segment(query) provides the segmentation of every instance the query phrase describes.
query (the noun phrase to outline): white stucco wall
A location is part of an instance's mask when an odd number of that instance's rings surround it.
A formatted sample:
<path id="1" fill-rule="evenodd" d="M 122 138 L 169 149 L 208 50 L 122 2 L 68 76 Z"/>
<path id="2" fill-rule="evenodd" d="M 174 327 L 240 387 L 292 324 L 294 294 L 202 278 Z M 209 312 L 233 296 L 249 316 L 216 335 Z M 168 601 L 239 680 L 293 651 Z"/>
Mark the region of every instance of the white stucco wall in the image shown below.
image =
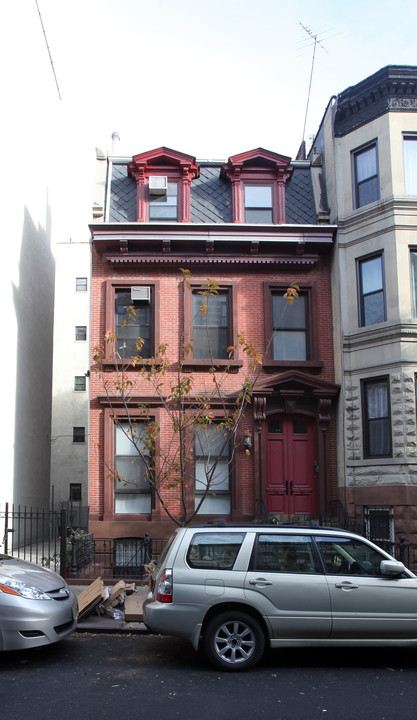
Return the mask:
<path id="1" fill-rule="evenodd" d="M 56 508 L 61 502 L 69 500 L 70 483 L 80 483 L 82 487 L 82 505 L 88 505 L 88 429 L 89 407 L 89 378 L 86 376 L 86 391 L 74 391 L 74 376 L 85 376 L 90 367 L 89 336 L 90 314 L 90 263 L 91 255 L 89 242 L 68 242 L 57 244 L 54 249 L 56 262 L 54 369 L 53 376 L 53 399 L 51 455 L 51 494 Z M 85 443 L 73 443 L 73 427 L 85 427 L 86 439 Z M 87 292 L 76 292 L 76 277 L 87 277 Z M 75 326 L 85 326 L 87 334 L 85 341 L 76 341 L 75 336 Z"/>

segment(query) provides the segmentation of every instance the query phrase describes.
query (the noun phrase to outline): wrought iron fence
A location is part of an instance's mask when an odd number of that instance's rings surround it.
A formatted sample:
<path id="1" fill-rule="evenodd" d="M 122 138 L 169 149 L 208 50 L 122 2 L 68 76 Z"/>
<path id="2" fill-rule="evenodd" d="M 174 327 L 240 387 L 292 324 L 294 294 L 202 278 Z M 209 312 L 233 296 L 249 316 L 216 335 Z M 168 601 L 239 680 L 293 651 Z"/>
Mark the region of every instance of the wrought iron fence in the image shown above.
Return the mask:
<path id="1" fill-rule="evenodd" d="M 1 551 L 5 554 L 11 554 L 15 557 L 46 566 L 50 566 L 65 575 L 66 555 L 66 512 L 48 511 L 19 506 L 10 505 L 6 502 L 4 509 L 0 509 L 0 529 L 3 524 L 3 533 L 0 532 L 0 543 Z"/>
<path id="2" fill-rule="evenodd" d="M 117 578 L 143 579 L 146 575 L 145 565 L 152 560 L 157 560 L 165 544 L 165 540 L 152 540 L 148 537 L 142 538 L 96 539 L 91 533 L 85 533 L 75 525 L 70 527 L 66 507 L 58 511 L 47 511 L 19 506 L 15 507 L 6 503 L 4 509 L 0 508 L 0 551 L 54 570 L 65 577 L 69 574 L 73 577 L 93 579 L 99 576 L 110 579 Z"/>
<path id="3" fill-rule="evenodd" d="M 89 562 L 80 566 L 77 562 L 71 569 L 71 577 L 77 577 L 81 579 L 101 577 L 110 579 L 114 578 L 133 579 L 140 580 L 145 578 L 147 574 L 145 566 L 152 561 L 158 560 L 166 541 L 152 539 L 146 534 L 145 538 L 93 539 L 94 548 L 90 555 Z M 75 549 L 82 539 L 75 539 Z"/>

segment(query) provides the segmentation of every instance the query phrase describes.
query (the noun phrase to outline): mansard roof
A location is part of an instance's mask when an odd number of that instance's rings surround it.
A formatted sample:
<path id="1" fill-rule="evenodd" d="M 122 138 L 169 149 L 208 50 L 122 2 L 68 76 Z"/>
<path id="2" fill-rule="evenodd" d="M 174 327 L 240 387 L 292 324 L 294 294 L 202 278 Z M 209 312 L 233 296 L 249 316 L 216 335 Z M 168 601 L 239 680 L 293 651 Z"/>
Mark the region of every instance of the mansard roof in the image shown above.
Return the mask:
<path id="1" fill-rule="evenodd" d="M 230 181 L 222 174 L 223 162 L 205 162 L 198 162 L 199 172 L 191 182 L 190 195 L 190 223 L 232 223 L 232 195 Z M 317 224 L 317 219 L 309 164 L 294 163 L 291 177 L 287 178 L 285 195 L 286 211 L 286 223 L 291 224 Z M 136 222 L 136 181 L 129 173 L 128 169 L 131 161 L 118 159 L 112 162 L 110 182 L 109 206 L 107 210 L 108 222 Z M 134 157 L 144 160 L 146 152 Z M 288 158 L 271 153 L 276 158 Z"/>

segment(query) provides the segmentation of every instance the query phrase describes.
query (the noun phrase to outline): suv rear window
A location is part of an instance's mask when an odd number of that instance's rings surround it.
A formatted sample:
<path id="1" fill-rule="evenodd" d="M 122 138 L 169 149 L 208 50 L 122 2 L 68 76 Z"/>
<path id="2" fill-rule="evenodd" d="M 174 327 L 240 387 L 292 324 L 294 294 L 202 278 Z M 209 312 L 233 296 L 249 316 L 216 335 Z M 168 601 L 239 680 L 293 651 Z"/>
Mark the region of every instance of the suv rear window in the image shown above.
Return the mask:
<path id="1" fill-rule="evenodd" d="M 224 569 L 229 570 L 234 568 L 235 561 L 246 533 L 223 533 L 197 533 L 193 536 L 187 554 L 187 563 L 191 568 L 200 569 Z"/>

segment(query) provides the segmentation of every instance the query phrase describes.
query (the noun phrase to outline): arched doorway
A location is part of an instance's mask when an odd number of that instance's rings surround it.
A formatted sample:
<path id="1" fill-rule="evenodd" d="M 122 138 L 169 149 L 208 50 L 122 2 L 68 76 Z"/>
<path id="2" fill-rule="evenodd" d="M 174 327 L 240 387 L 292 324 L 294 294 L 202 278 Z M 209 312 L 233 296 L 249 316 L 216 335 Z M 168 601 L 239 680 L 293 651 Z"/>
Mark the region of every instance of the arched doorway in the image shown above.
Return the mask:
<path id="1" fill-rule="evenodd" d="M 266 508 L 268 514 L 301 515 L 314 515 L 316 511 L 316 477 L 315 424 L 312 419 L 299 415 L 282 415 L 266 419 Z"/>

